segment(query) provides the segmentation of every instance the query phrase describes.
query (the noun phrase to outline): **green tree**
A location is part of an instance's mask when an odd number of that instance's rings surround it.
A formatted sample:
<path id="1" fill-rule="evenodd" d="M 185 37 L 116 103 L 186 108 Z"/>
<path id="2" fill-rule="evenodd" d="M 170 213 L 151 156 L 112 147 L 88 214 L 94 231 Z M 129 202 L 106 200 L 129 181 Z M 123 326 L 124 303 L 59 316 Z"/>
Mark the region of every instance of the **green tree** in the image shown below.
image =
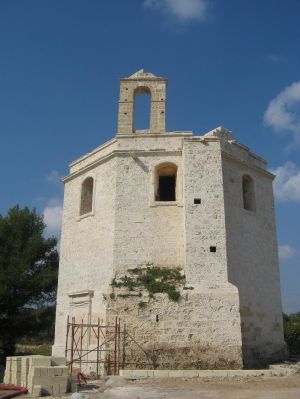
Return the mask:
<path id="1" fill-rule="evenodd" d="M 283 316 L 284 324 L 284 330 L 285 340 L 288 346 L 291 355 L 300 354 L 300 312 L 288 315 L 284 314 Z"/>
<path id="2" fill-rule="evenodd" d="M 6 216 L 0 216 L 0 352 L 2 351 L 5 357 L 14 353 L 17 341 L 32 334 L 38 334 L 43 330 L 51 328 L 52 319 L 48 316 L 55 302 L 58 266 L 57 238 L 45 238 L 43 234 L 45 226 L 42 216 L 36 213 L 35 209 L 31 210 L 27 207 L 22 209 L 17 206 L 8 211 Z"/>

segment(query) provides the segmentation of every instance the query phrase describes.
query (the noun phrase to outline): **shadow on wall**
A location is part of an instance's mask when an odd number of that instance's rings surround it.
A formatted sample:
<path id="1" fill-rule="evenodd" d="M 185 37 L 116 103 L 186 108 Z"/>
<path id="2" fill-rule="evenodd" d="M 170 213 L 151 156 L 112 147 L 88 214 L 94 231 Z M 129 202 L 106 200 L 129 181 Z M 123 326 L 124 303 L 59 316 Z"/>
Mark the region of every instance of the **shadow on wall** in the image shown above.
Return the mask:
<path id="1" fill-rule="evenodd" d="M 229 263 L 228 272 L 228 281 L 236 287 L 238 291 L 240 306 L 240 312 L 242 347 L 242 351 L 244 368 L 264 368 L 270 363 L 284 360 L 287 356 L 287 351 L 283 339 L 281 317 L 281 308 L 275 314 L 271 306 L 269 307 L 270 301 L 267 297 L 268 293 L 267 285 L 264 289 L 258 284 L 251 286 L 251 281 L 255 281 L 254 277 L 249 274 L 254 271 L 251 268 L 251 259 L 245 260 L 244 264 L 238 266 L 243 267 L 243 273 L 237 273 L 237 266 Z M 255 277 L 258 282 L 263 280 L 263 276 L 258 272 Z"/>
<path id="2" fill-rule="evenodd" d="M 138 166 L 140 166 L 143 171 L 147 173 L 149 172 L 149 168 L 137 157 L 133 157 L 134 160 Z"/>

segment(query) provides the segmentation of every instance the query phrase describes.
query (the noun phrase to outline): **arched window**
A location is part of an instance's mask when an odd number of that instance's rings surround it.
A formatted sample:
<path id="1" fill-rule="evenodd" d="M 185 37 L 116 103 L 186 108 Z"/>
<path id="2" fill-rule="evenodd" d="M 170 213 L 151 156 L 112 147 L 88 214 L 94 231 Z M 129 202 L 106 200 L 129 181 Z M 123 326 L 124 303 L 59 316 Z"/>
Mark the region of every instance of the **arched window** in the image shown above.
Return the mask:
<path id="1" fill-rule="evenodd" d="M 244 175 L 242 179 L 243 200 L 243 203 L 244 209 L 254 212 L 256 208 L 255 199 L 254 183 L 253 179 L 249 176 L 248 175 Z"/>
<path id="2" fill-rule="evenodd" d="M 87 177 L 83 182 L 81 188 L 81 194 L 80 211 L 80 215 L 83 215 L 88 213 L 92 211 L 93 206 L 93 191 L 94 181 L 92 177 Z"/>
<path id="3" fill-rule="evenodd" d="M 176 184 L 177 170 L 177 166 L 171 163 L 167 163 L 159 166 L 156 168 L 155 181 L 155 201 L 176 201 Z"/>
<path id="4" fill-rule="evenodd" d="M 150 126 L 151 104 L 151 92 L 149 88 L 143 86 L 136 89 L 135 88 L 134 95 L 134 127 L 133 131 L 146 131 L 146 132 L 150 130 Z"/>

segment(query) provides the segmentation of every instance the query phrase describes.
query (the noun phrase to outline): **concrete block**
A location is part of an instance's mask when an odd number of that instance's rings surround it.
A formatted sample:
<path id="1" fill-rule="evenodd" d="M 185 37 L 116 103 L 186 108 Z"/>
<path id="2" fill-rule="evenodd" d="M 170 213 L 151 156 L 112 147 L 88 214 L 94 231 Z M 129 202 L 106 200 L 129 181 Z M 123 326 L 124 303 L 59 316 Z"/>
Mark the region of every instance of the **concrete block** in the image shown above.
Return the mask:
<path id="1" fill-rule="evenodd" d="M 243 376 L 243 374 L 244 370 L 227 370 L 227 375 L 228 377 Z"/>
<path id="2" fill-rule="evenodd" d="M 54 383 L 52 387 L 52 389 L 53 395 L 57 395 L 60 394 L 60 384 Z"/>
<path id="3" fill-rule="evenodd" d="M 35 376 L 37 377 L 33 377 L 29 378 L 28 385 L 28 389 L 31 391 L 34 385 L 50 385 L 52 383 L 52 379 L 48 377 L 44 377 L 42 378 L 39 376 Z"/>
<path id="4" fill-rule="evenodd" d="M 64 357 L 51 357 L 51 366 L 64 366 L 68 365 L 66 363 L 66 358 Z"/>
<path id="5" fill-rule="evenodd" d="M 33 367 L 29 370 L 28 377 L 29 378 L 36 377 L 40 377 L 41 375 L 41 367 Z"/>
<path id="6" fill-rule="evenodd" d="M 53 395 L 63 394 L 67 392 L 67 383 L 63 384 L 64 383 L 53 383 Z"/>
<path id="7" fill-rule="evenodd" d="M 11 383 L 15 385 L 20 386 L 21 384 L 21 372 L 15 371 L 17 370 L 12 370 L 11 375 Z"/>
<path id="8" fill-rule="evenodd" d="M 68 379 L 67 377 L 58 376 L 58 377 L 51 376 L 46 376 L 40 377 L 42 376 L 38 377 L 34 377 L 29 381 L 28 388 L 29 392 L 32 392 L 34 386 L 39 385 L 44 389 L 44 388 L 48 390 L 49 390 L 51 386 L 51 391 L 55 390 L 56 393 L 60 393 L 59 390 L 60 390 L 59 386 L 61 386 L 61 390 L 65 390 L 66 391 Z"/>
<path id="9" fill-rule="evenodd" d="M 63 375 L 63 371 L 62 367 L 58 366 L 52 366 L 54 367 L 50 367 L 46 370 L 48 370 L 48 376 L 57 377 L 57 376 L 61 376 Z"/>
<path id="10" fill-rule="evenodd" d="M 42 389 L 41 385 L 36 385 L 32 388 L 32 392 L 31 393 L 33 397 L 38 397 L 42 396 Z"/>
<path id="11" fill-rule="evenodd" d="M 42 396 L 52 395 L 53 393 L 53 386 L 51 385 L 43 385 L 41 390 Z"/>
<path id="12" fill-rule="evenodd" d="M 258 375 L 256 370 L 248 369 L 250 370 L 236 370 L 236 372 L 239 372 L 235 374 L 239 376 L 240 375 L 246 377 L 254 377 Z M 264 370 L 261 370 L 261 375 L 264 375 Z"/>
<path id="13" fill-rule="evenodd" d="M 182 370 L 184 378 L 185 377 L 190 378 L 194 378 L 199 376 L 199 374 L 198 370 Z"/>
<path id="14" fill-rule="evenodd" d="M 60 383 L 59 386 L 59 393 L 62 394 L 67 393 L 68 391 L 68 380 L 64 383 Z"/>
<path id="15" fill-rule="evenodd" d="M 211 376 L 210 371 L 211 370 L 198 370 L 198 376 L 201 378 L 209 378 Z"/>
<path id="16" fill-rule="evenodd" d="M 119 374 L 121 376 L 125 378 L 130 378 L 132 374 L 132 370 L 124 369 L 120 369 Z M 73 373 L 72 371 L 72 375 L 73 377 Z"/>
<path id="17" fill-rule="evenodd" d="M 11 370 L 16 371 L 21 371 L 21 364 L 22 366 L 21 359 L 22 361 L 21 357 L 15 357 L 17 358 L 13 358 L 11 362 Z"/>
<path id="18" fill-rule="evenodd" d="M 11 374 L 8 370 L 7 372 L 5 372 L 3 381 L 5 385 L 6 384 L 11 384 Z"/>
<path id="19" fill-rule="evenodd" d="M 27 356 L 23 356 L 21 360 L 21 384 L 23 387 L 27 387 L 28 382 L 29 364 L 29 357 Z"/>
<path id="20" fill-rule="evenodd" d="M 169 377 L 174 378 L 178 378 L 183 377 L 183 370 L 169 370 Z"/>
<path id="21" fill-rule="evenodd" d="M 51 357 L 49 356 L 42 356 L 36 355 L 38 356 L 33 356 L 29 357 L 29 367 L 50 367 L 51 365 Z"/>
<path id="22" fill-rule="evenodd" d="M 169 375 L 169 370 L 153 370 L 154 373 L 153 374 L 154 378 L 167 378 Z"/>
<path id="23" fill-rule="evenodd" d="M 40 369 L 40 375 L 41 377 L 45 377 L 48 376 L 48 368 L 46 367 L 42 367 L 38 369 Z"/>
<path id="24" fill-rule="evenodd" d="M 44 383 L 44 382 L 47 383 L 49 381 L 54 384 L 54 383 L 56 384 L 63 383 L 61 384 L 66 383 L 66 382 L 68 378 L 64 376 L 50 376 L 42 378 L 41 377 L 41 382 Z"/>
<path id="25" fill-rule="evenodd" d="M 148 377 L 147 370 L 133 370 L 131 376 L 131 378 L 146 378 Z"/>
<path id="26" fill-rule="evenodd" d="M 10 384 L 10 380 L 9 375 L 8 373 L 5 373 L 3 379 L 4 384 Z"/>
<path id="27" fill-rule="evenodd" d="M 3 382 L 6 384 L 10 384 L 12 383 L 11 380 L 11 359 L 12 358 L 8 357 L 6 359 L 6 366 L 5 371 L 4 378 Z"/>
<path id="28" fill-rule="evenodd" d="M 223 378 L 228 376 L 228 370 L 210 370 L 211 376 L 212 377 L 216 377 Z"/>

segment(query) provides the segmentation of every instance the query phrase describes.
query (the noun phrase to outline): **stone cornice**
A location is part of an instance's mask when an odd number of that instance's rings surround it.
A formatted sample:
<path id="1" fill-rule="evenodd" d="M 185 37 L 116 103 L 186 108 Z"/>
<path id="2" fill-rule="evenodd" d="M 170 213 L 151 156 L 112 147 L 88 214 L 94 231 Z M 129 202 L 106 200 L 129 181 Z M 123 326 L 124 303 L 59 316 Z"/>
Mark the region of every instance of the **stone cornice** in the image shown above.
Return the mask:
<path id="1" fill-rule="evenodd" d="M 168 79 L 166 78 L 161 77 L 145 76 L 146 77 L 142 76 L 144 77 L 133 78 L 129 77 L 130 78 L 121 78 L 118 80 L 123 81 L 155 81 L 168 81 Z"/>
<path id="2" fill-rule="evenodd" d="M 162 138 L 179 137 L 184 137 L 189 136 L 187 137 L 193 136 L 193 132 L 191 131 L 181 132 L 183 131 L 172 131 L 174 132 L 159 133 L 161 132 L 155 133 L 141 133 L 123 134 L 118 133 L 116 136 L 117 139 L 121 139 L 128 138 L 132 139 L 135 138 L 148 138 L 153 137 L 157 138 L 158 137 Z"/>
<path id="3" fill-rule="evenodd" d="M 118 140 L 115 138 L 112 139 L 99 146 L 90 152 L 79 158 L 75 160 L 69 164 L 69 167 L 72 167 L 86 159 L 91 156 L 96 154 L 96 153 L 109 146 L 115 143 Z"/>
<path id="4" fill-rule="evenodd" d="M 250 156 L 267 165 L 267 161 L 265 159 L 254 153 L 249 150 L 249 147 L 246 146 L 234 140 L 230 141 L 229 142 L 229 143 L 238 147 L 244 150 L 249 153 Z"/>
<path id="5" fill-rule="evenodd" d="M 181 132 L 173 131 L 175 132 L 165 133 L 139 133 L 141 134 L 136 133 L 128 135 L 121 134 L 117 134 L 116 137 L 115 137 L 101 145 L 96 148 L 90 152 L 75 160 L 70 163 L 69 166 L 70 168 L 73 167 L 79 163 L 94 155 L 104 149 L 112 145 L 118 141 L 119 139 L 123 139 L 148 138 L 155 138 L 159 137 L 161 138 L 178 137 L 193 136 L 193 132 L 189 131 L 185 132 Z"/>
<path id="6" fill-rule="evenodd" d="M 259 173 L 263 174 L 267 177 L 271 178 L 273 180 L 275 177 L 275 175 L 265 169 L 261 168 L 246 161 L 241 158 L 239 158 L 227 152 L 222 150 L 222 156 L 230 160 L 248 167 L 254 170 Z"/>
<path id="7" fill-rule="evenodd" d="M 230 153 L 223 149 L 222 150 L 222 154 L 229 159 L 233 160 L 241 164 L 247 165 L 249 167 L 266 174 L 273 179 L 275 178 L 275 175 L 265 169 L 258 166 L 252 164 Z M 248 147 L 239 143 L 234 140 L 231 140 L 227 142 L 232 145 L 236 146 L 247 153 L 250 157 L 257 160 L 265 165 L 268 165 L 266 160 L 250 151 Z M 204 144 L 207 142 L 221 142 L 224 140 L 219 137 L 213 137 L 196 136 L 184 139 L 185 142 L 198 142 Z"/>
<path id="8" fill-rule="evenodd" d="M 79 170 L 70 174 L 70 175 L 66 176 L 61 180 L 65 183 L 80 175 L 109 160 L 117 156 L 125 156 L 134 158 L 140 155 L 144 156 L 159 155 L 163 154 L 169 156 L 182 154 L 182 150 L 175 150 L 169 151 L 162 149 L 157 149 L 153 150 L 115 150 L 110 153 L 83 167 Z"/>

